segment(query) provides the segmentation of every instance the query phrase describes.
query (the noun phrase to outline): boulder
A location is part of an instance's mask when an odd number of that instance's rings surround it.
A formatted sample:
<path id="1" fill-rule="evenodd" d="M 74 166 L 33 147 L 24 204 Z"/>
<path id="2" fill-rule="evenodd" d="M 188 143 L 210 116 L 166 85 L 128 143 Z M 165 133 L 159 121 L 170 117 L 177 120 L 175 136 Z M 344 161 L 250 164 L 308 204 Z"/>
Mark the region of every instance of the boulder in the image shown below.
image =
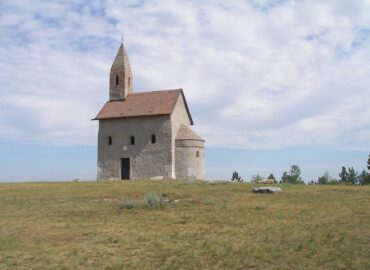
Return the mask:
<path id="1" fill-rule="evenodd" d="M 257 188 L 253 188 L 252 192 L 257 193 L 277 193 L 281 192 L 281 188 L 277 187 L 255 187 Z"/>
<path id="2" fill-rule="evenodd" d="M 263 179 L 257 182 L 260 184 L 260 183 L 263 184 L 273 184 L 274 182 L 274 180 L 272 179 Z"/>

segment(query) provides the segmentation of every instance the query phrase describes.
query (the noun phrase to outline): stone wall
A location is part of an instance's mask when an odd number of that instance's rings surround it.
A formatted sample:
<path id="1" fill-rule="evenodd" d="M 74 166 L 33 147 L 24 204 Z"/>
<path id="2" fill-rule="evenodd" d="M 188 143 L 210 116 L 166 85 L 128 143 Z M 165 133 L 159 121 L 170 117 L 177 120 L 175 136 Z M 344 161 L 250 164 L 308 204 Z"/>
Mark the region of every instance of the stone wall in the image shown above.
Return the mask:
<path id="1" fill-rule="evenodd" d="M 112 64 L 110 72 L 109 91 L 109 101 L 125 99 L 129 93 L 133 93 L 133 88 L 132 73 L 127 54 L 124 51 L 122 44 L 118 52 L 113 64 Z M 118 75 L 118 86 L 116 83 L 116 78 Z"/>
<path id="2" fill-rule="evenodd" d="M 172 140 L 172 154 L 173 174 L 172 172 L 173 178 L 180 178 L 176 175 L 175 162 L 176 164 L 175 147 L 175 138 L 181 124 L 191 125 L 188 114 L 186 110 L 185 103 L 183 98 L 181 94 L 177 101 L 174 109 L 171 115 L 171 120 Z"/>
<path id="3" fill-rule="evenodd" d="M 188 140 L 176 140 L 176 147 L 175 151 L 176 159 L 175 163 L 176 177 L 179 179 L 185 179 L 188 174 L 192 174 L 198 179 L 205 179 L 204 153 L 204 141 Z"/>
<path id="4" fill-rule="evenodd" d="M 172 177 L 172 142 L 170 116 L 167 115 L 163 116 L 158 116 L 136 117 L 99 120 L 98 148 L 98 179 L 121 179 L 121 158 L 130 158 L 130 179 L 146 178 L 158 176 Z M 135 145 L 130 145 L 130 136 L 135 136 Z M 156 143 L 150 143 L 152 133 L 156 136 Z M 108 139 L 110 135 L 112 138 L 112 145 L 108 145 Z"/>

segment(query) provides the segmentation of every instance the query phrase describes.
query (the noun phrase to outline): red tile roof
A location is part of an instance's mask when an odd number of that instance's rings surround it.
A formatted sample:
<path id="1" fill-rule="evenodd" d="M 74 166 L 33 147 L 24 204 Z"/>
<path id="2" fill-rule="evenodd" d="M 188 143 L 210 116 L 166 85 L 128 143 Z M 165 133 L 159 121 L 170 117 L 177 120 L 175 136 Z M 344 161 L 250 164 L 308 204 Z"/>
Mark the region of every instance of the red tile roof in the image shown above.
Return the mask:
<path id="1" fill-rule="evenodd" d="M 103 107 L 98 114 L 93 120 L 99 120 L 104 119 L 117 118 L 136 117 L 141 116 L 164 115 L 171 114 L 180 95 L 184 98 L 185 106 L 189 116 L 191 123 L 193 123 L 185 98 L 182 89 L 176 89 L 174 90 L 168 90 L 158 91 L 144 92 L 132 93 L 128 94 L 125 100 L 112 101 L 108 101 Z"/>

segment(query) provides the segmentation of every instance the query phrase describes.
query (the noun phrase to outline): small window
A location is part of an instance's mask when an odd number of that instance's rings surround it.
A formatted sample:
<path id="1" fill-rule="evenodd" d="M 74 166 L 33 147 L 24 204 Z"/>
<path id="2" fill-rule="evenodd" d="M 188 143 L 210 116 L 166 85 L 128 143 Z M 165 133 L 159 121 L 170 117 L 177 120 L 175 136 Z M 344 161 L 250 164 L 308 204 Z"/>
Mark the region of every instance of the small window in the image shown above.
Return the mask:
<path id="1" fill-rule="evenodd" d="M 151 136 L 151 143 L 154 144 L 156 143 L 156 136 L 157 135 L 153 134 Z"/>
<path id="2" fill-rule="evenodd" d="M 199 151 L 196 152 L 196 157 L 199 157 Z"/>
<path id="3" fill-rule="evenodd" d="M 112 145 L 112 138 L 110 135 L 108 138 L 108 145 Z"/>
<path id="4" fill-rule="evenodd" d="M 116 85 L 119 85 L 119 76 L 117 74 L 116 79 Z"/>
<path id="5" fill-rule="evenodd" d="M 128 86 L 130 89 L 131 81 L 131 77 L 129 77 L 128 80 Z"/>
<path id="6" fill-rule="evenodd" d="M 135 145 L 135 137 L 134 136 L 130 136 L 130 143 L 131 145 Z"/>

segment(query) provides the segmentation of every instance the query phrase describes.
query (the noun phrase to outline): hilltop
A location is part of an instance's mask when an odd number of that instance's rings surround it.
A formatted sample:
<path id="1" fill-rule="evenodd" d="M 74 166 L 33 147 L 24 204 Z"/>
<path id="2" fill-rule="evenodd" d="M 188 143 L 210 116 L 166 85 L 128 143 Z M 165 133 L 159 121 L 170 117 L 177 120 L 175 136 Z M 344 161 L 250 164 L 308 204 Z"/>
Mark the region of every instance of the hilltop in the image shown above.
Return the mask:
<path id="1" fill-rule="evenodd" d="M 30 183 L 0 184 L 0 268 L 35 269 L 249 269 L 370 269 L 370 186 L 361 187 L 340 185 L 330 186 L 281 185 L 282 192 L 278 194 L 251 194 L 252 185 L 245 183 L 208 183 L 204 182 L 188 183 L 180 181 L 147 181 L 90 182 L 68 183 Z"/>

